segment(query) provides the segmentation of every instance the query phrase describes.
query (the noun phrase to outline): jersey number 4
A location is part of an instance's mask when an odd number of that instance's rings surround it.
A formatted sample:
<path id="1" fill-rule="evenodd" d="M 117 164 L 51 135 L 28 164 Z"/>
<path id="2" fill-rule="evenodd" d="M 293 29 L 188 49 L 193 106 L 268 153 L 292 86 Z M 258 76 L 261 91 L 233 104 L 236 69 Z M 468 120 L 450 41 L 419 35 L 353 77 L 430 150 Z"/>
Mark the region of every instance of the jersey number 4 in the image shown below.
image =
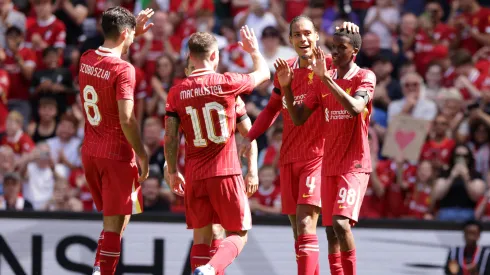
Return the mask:
<path id="1" fill-rule="evenodd" d="M 98 100 L 98 96 L 93 86 L 89 85 L 87 85 L 83 90 L 84 105 L 84 109 L 87 117 L 88 122 L 93 126 L 98 126 L 100 123 L 102 119 L 99 109 L 97 105 Z M 93 112 L 89 112 L 91 108 Z"/>
<path id="2" fill-rule="evenodd" d="M 225 143 L 229 137 L 229 133 L 228 129 L 226 111 L 224 107 L 220 104 L 216 102 L 208 102 L 202 109 L 208 139 L 216 144 Z M 190 106 L 185 107 L 186 112 L 191 118 L 195 139 L 194 137 L 193 143 L 195 147 L 207 147 L 207 142 L 203 135 L 201 128 L 201 123 L 198 114 L 198 110 Z M 221 130 L 221 134 L 222 135 L 218 136 L 214 127 L 211 111 L 216 111 L 218 115 L 219 123 Z"/>

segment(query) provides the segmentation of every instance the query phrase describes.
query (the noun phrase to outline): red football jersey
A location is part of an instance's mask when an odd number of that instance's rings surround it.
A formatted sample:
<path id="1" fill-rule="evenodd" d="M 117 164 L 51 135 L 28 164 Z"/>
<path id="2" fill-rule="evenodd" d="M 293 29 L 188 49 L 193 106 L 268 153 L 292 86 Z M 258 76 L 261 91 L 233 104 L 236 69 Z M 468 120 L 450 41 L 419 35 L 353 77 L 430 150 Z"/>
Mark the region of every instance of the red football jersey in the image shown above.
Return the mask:
<path id="1" fill-rule="evenodd" d="M 242 174 L 234 137 L 236 126 L 236 104 L 237 96 L 243 93 L 249 94 L 254 89 L 254 81 L 250 75 L 231 73 L 220 74 L 208 69 L 200 70 L 194 70 L 190 76 L 179 84 L 172 87 L 168 95 L 166 111 L 168 116 L 179 117 L 186 140 L 185 157 L 186 166 L 192 167 L 192 170 L 186 169 L 186 180 L 197 180 L 220 176 Z"/>
<path id="2" fill-rule="evenodd" d="M 276 205 L 281 203 L 281 199 L 280 196 L 281 192 L 279 187 L 274 186 L 273 184 L 271 188 L 267 190 L 263 190 L 263 189 L 259 187 L 257 191 L 252 197 L 258 200 L 260 204 L 265 206 L 272 207 Z"/>
<path id="3" fill-rule="evenodd" d="M 323 137 L 325 138 L 323 163 L 322 170 L 322 175 L 327 176 L 332 176 L 339 175 L 350 172 L 358 172 L 371 173 L 371 160 L 368 139 L 368 131 L 372 109 L 372 100 L 374 93 L 376 78 L 373 72 L 369 70 L 362 69 L 355 64 L 342 80 L 337 78 L 337 70 L 331 70 L 328 72 L 339 86 L 353 97 L 359 91 L 367 92 L 369 97 L 369 101 L 362 113 L 354 117 L 350 115 L 331 93 L 328 87 L 317 78 L 316 85 L 312 92 L 308 93 L 304 102 L 306 107 L 312 110 L 316 110 L 319 106 L 323 117 Z M 306 134 L 313 134 L 309 130 Z"/>
<path id="4" fill-rule="evenodd" d="M 490 200 L 489 200 L 484 197 L 481 197 L 475 209 L 477 209 L 482 205 L 480 204 L 484 203 L 486 199 L 487 200 L 485 207 L 485 208 L 480 219 L 480 220 L 485 221 L 489 221 L 490 219 Z"/>
<path id="5" fill-rule="evenodd" d="M 10 50 L 6 49 L 5 51 L 6 55 L 6 59 L 3 63 L 3 67 L 8 73 L 10 82 L 10 86 L 8 94 L 8 99 L 15 99 L 28 100 L 30 96 L 29 92 L 30 86 L 30 81 L 26 80 L 21 72 L 21 68 L 18 64 L 14 57 L 14 54 Z M 23 59 L 24 65 L 29 66 L 36 67 L 36 55 L 32 50 L 21 45 L 18 51 L 18 55 Z"/>
<path id="6" fill-rule="evenodd" d="M 85 126 L 85 135 L 83 143 L 82 152 L 87 155 L 102 158 L 124 161 L 134 161 L 134 151 L 124 134 L 121 127 L 119 117 L 118 105 L 117 101 L 123 99 L 130 100 L 134 100 L 135 75 L 135 70 L 133 66 L 110 51 L 110 49 L 100 47 L 96 50 L 90 50 L 84 53 L 80 59 L 79 80 L 81 102 L 85 109 L 84 116 L 86 121 Z"/>
<path id="7" fill-rule="evenodd" d="M 467 49 L 469 51 L 473 54 L 477 52 L 483 45 L 473 38 L 470 33 L 473 30 L 477 30 L 483 34 L 490 34 L 490 9 L 481 7 L 480 10 L 473 14 L 465 13 L 461 14 L 459 18 L 463 18 L 469 27 L 463 30 L 461 36 L 461 48 Z"/>
<path id="8" fill-rule="evenodd" d="M 475 68 L 472 71 L 468 77 L 468 79 L 475 88 L 480 91 L 483 87 L 490 83 L 490 77 L 488 74 L 480 72 L 479 70 Z M 473 98 L 472 94 L 465 88 L 461 89 L 460 88 L 460 92 L 463 98 L 463 99 L 468 100 Z"/>
<path id="9" fill-rule="evenodd" d="M 7 98 L 9 90 L 10 82 L 8 73 L 4 70 L 0 70 L 0 133 L 3 133 L 5 130 L 5 124 L 8 113 L 7 100 Z"/>
<path id="10" fill-rule="evenodd" d="M 432 140 L 428 140 L 424 145 L 421 150 L 421 160 L 429 160 L 433 161 L 438 160 L 442 164 L 449 164 L 452 150 L 453 150 L 456 144 L 454 140 L 446 137 L 443 141 L 439 142 Z"/>
<path id="11" fill-rule="evenodd" d="M 12 148 L 12 149 L 16 155 L 20 155 L 24 153 L 28 153 L 32 151 L 35 147 L 35 145 L 30 136 L 22 131 L 19 131 L 13 138 L 9 138 L 5 135 L 0 142 L 0 145 L 6 145 Z"/>
<path id="12" fill-rule="evenodd" d="M 280 165 L 312 159 L 323 155 L 324 140 L 321 128 L 323 118 L 323 114 L 321 110 L 316 110 L 304 125 L 300 126 L 295 126 L 289 114 L 284 97 L 279 94 L 280 89 L 280 85 L 276 76 L 274 76 L 274 90 L 270 99 L 272 101 L 281 101 L 283 104 L 272 104 L 276 106 L 282 106 L 283 126 L 282 144 L 280 154 Z M 291 87 L 295 100 L 294 104 L 301 104 L 308 95 L 313 93 L 314 81 L 313 82 L 314 75 L 313 71 L 307 68 L 299 68 L 299 58 L 292 58 L 287 61 L 291 68 L 293 68 L 294 77 L 291 84 Z M 331 57 L 329 56 L 327 60 L 327 66 L 331 67 Z M 278 108 L 276 111 L 279 112 Z"/>
<path id="13" fill-rule="evenodd" d="M 33 48 L 32 37 L 36 34 L 40 35 L 43 40 L 50 46 L 58 48 L 64 48 L 66 45 L 65 41 L 66 39 L 66 30 L 65 26 L 63 22 L 59 20 L 53 15 L 49 20 L 43 21 L 36 20 L 34 24 L 29 27 L 26 31 L 26 47 Z M 37 59 L 37 63 L 38 67 L 43 67 L 42 49 L 33 49 L 36 51 Z M 62 66 L 62 57 L 60 57 L 61 64 Z"/>
<path id="14" fill-rule="evenodd" d="M 423 219 L 425 214 L 428 213 L 430 203 L 430 199 L 432 188 L 425 185 L 417 184 L 414 188 L 414 190 L 411 195 L 408 204 L 408 216 L 414 218 Z"/>
<path id="15" fill-rule="evenodd" d="M 390 160 L 384 160 L 379 162 L 376 168 L 380 180 L 386 188 L 385 197 L 384 213 L 385 217 L 394 218 L 400 217 L 406 215 L 408 211 L 407 205 L 408 195 L 412 189 L 416 181 L 417 166 L 411 165 L 406 162 L 403 166 L 403 181 L 408 183 L 408 189 L 404 191 L 396 181 L 396 164 Z"/>
<path id="16" fill-rule="evenodd" d="M 416 66 L 417 70 L 421 75 L 425 75 L 425 73 L 430 62 L 436 59 L 441 59 L 445 58 L 448 54 L 448 48 L 442 44 L 434 44 L 430 36 L 426 32 L 421 30 L 415 37 L 415 53 L 414 59 Z M 448 41 L 455 38 L 454 30 L 448 26 L 444 24 L 440 23 L 434 28 L 433 38 L 438 41 Z"/>

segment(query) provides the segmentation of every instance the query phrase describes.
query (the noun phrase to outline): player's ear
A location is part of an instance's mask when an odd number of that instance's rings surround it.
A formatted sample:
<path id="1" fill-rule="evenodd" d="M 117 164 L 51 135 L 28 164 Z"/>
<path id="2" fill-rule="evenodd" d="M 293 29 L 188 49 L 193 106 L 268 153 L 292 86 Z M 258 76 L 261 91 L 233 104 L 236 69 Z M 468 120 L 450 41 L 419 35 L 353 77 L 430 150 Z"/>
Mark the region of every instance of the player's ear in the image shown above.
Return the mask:
<path id="1" fill-rule="evenodd" d="M 359 50 L 358 48 L 353 48 L 353 56 L 356 56 L 358 54 Z"/>
<path id="2" fill-rule="evenodd" d="M 316 35 L 316 41 L 319 41 L 320 37 L 319 38 L 319 34 L 317 31 L 315 35 Z"/>

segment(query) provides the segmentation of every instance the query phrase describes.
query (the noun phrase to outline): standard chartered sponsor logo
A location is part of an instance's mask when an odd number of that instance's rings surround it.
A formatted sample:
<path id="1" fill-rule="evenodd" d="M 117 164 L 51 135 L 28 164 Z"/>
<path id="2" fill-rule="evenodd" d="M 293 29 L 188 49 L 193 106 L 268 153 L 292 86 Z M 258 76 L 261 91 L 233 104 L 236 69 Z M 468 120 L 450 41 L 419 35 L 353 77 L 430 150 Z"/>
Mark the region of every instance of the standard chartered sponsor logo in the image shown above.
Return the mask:
<path id="1" fill-rule="evenodd" d="M 332 120 L 337 120 L 350 119 L 353 117 L 345 110 L 330 110 L 327 108 L 326 107 L 324 112 L 325 114 L 325 120 L 328 122 Z"/>

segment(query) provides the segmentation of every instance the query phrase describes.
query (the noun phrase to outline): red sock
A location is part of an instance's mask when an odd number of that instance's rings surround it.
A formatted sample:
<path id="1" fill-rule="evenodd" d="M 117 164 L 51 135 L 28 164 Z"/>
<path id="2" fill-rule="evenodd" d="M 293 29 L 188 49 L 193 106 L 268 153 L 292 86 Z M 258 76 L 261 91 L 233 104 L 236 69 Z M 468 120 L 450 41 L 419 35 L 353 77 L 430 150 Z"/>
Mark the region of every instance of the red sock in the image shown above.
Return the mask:
<path id="1" fill-rule="evenodd" d="M 341 252 L 341 258 L 342 266 L 345 275 L 356 275 L 356 254 L 355 249 L 345 252 Z"/>
<path id="2" fill-rule="evenodd" d="M 214 267 L 216 273 L 223 273 L 226 267 L 232 263 L 233 261 L 239 254 L 242 251 L 244 244 L 241 238 L 235 234 L 224 239 L 221 243 L 215 255 L 211 260 L 209 264 Z"/>
<path id="3" fill-rule="evenodd" d="M 307 234 L 298 236 L 298 275 L 315 275 L 315 270 L 318 264 L 319 256 L 319 251 L 318 238 L 316 234 Z"/>
<path id="4" fill-rule="evenodd" d="M 95 258 L 94 267 L 99 266 L 100 268 L 100 252 L 102 244 L 104 237 L 104 230 L 102 230 L 99 237 L 98 242 Z"/>
<path id="5" fill-rule="evenodd" d="M 205 265 L 209 262 L 210 258 L 210 246 L 206 244 L 196 244 L 198 245 L 193 245 L 191 251 L 191 268 L 193 272 L 197 267 L 199 267 Z"/>
<path id="6" fill-rule="evenodd" d="M 221 239 L 213 239 L 212 243 L 211 244 L 209 256 L 212 258 L 215 255 L 218 248 L 222 241 Z"/>
<path id="7" fill-rule="evenodd" d="M 334 254 L 330 254 L 328 255 L 330 270 L 331 275 L 344 275 L 343 269 L 342 266 L 341 255 L 340 253 L 336 253 Z"/>
<path id="8" fill-rule="evenodd" d="M 295 244 L 295 254 L 297 265 L 298 263 L 298 250 L 299 250 L 298 246 L 298 242 L 296 239 Z"/>
<path id="9" fill-rule="evenodd" d="M 116 269 L 120 255 L 121 243 L 121 238 L 120 234 L 113 232 L 104 232 L 103 235 L 104 235 L 100 252 L 100 263 L 101 275 L 113 275 Z"/>

